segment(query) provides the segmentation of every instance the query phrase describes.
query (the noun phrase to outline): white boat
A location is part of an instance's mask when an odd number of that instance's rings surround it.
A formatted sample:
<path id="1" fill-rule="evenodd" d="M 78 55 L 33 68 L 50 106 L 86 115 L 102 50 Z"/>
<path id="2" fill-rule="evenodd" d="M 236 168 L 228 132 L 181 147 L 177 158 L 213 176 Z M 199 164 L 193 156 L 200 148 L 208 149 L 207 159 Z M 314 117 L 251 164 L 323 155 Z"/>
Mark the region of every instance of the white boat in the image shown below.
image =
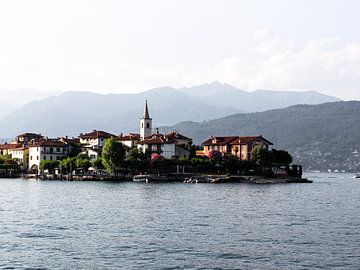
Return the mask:
<path id="1" fill-rule="evenodd" d="M 147 182 L 145 183 L 150 182 L 148 181 L 152 178 L 148 175 L 135 175 L 133 178 L 133 182 Z"/>
<path id="2" fill-rule="evenodd" d="M 360 173 L 358 173 L 354 175 L 353 178 L 360 178 Z"/>

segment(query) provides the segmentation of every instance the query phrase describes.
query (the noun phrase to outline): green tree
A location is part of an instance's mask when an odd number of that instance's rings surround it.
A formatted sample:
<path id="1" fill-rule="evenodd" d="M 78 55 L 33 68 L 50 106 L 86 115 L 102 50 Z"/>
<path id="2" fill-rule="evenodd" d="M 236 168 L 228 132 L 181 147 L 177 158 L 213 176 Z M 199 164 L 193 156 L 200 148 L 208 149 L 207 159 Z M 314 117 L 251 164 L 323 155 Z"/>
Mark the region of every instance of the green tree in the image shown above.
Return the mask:
<path id="1" fill-rule="evenodd" d="M 144 153 L 139 149 L 136 147 L 134 147 L 130 149 L 129 154 L 127 159 L 129 160 L 136 161 L 140 161 L 145 159 L 146 158 Z"/>
<path id="2" fill-rule="evenodd" d="M 63 172 L 64 171 L 68 173 L 71 173 L 76 167 L 76 157 L 68 157 L 64 159 L 60 162 Z"/>
<path id="3" fill-rule="evenodd" d="M 59 165 L 59 162 L 57 161 L 47 160 L 43 160 L 41 161 L 40 162 L 40 170 L 48 170 L 50 174 L 51 173 L 54 173 L 55 167 L 56 169 Z"/>
<path id="4" fill-rule="evenodd" d="M 103 163 L 105 167 L 109 174 L 113 174 L 119 169 L 120 169 L 125 157 L 126 152 L 125 148 L 122 143 L 121 143 L 117 141 L 112 137 L 105 142 L 102 152 L 102 157 Z"/>
<path id="5" fill-rule="evenodd" d="M 103 162 L 101 157 L 99 157 L 92 162 L 92 166 L 99 170 L 105 169 L 104 168 Z"/>
<path id="6" fill-rule="evenodd" d="M 293 160 L 292 156 L 288 152 L 284 150 L 280 150 L 272 149 L 271 151 L 273 155 L 273 163 L 287 165 L 291 164 Z"/>
<path id="7" fill-rule="evenodd" d="M 4 164 L 5 162 L 5 157 L 2 155 L 0 155 L 0 164 Z"/>
<path id="8" fill-rule="evenodd" d="M 76 167 L 79 168 L 84 169 L 82 170 L 87 171 L 90 166 L 91 166 L 91 162 L 89 161 L 90 160 L 82 157 L 78 158 L 80 157 L 76 158 Z"/>
<path id="9" fill-rule="evenodd" d="M 272 152 L 267 149 L 266 149 L 265 145 L 257 145 L 252 149 L 251 154 L 251 159 L 258 165 L 262 167 L 265 166 L 271 165 L 273 158 Z"/>

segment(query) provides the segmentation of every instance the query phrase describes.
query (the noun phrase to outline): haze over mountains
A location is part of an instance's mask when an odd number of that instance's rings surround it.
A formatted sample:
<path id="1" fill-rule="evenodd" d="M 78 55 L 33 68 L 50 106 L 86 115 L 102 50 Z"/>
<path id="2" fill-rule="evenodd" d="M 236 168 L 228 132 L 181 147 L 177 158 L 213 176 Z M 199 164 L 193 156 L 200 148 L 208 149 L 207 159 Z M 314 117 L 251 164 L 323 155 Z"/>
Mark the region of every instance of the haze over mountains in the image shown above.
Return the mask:
<path id="1" fill-rule="evenodd" d="M 0 110 L 0 118 L 4 117 L 28 103 L 33 101 L 47 98 L 47 97 L 60 95 L 63 92 L 59 91 L 37 91 L 33 89 L 20 89 L 12 90 L 0 89 L 0 99 L 1 103 Z"/>
<path id="2" fill-rule="evenodd" d="M 216 82 L 187 88 L 176 89 L 169 87 L 162 87 L 136 94 L 98 94 L 87 92 L 66 92 L 56 96 L 50 96 L 45 95 L 45 99 L 34 101 L 24 105 L 6 116 L 4 112 L 0 118 L 0 138 L 10 138 L 25 131 L 32 132 L 38 132 L 50 136 L 67 135 L 71 136 L 94 129 L 103 129 L 116 134 L 123 132 L 138 132 L 138 122 L 143 110 L 144 101 L 148 100 L 154 127 L 166 125 L 171 125 L 184 121 L 200 121 L 209 120 L 240 112 L 252 112 L 284 107 L 296 104 L 315 104 L 340 100 L 334 97 L 323 95 L 315 91 L 303 92 L 287 92 L 260 90 L 253 92 L 242 91 L 230 85 Z M 1 93 L 4 98 L 10 94 Z"/>

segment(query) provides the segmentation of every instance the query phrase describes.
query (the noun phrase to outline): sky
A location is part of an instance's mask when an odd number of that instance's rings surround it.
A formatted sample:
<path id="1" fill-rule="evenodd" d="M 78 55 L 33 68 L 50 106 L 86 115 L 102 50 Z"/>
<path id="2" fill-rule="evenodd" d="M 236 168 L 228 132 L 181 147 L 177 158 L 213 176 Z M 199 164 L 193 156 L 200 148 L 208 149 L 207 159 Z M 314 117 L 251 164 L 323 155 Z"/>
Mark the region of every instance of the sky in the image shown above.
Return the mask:
<path id="1" fill-rule="evenodd" d="M 162 86 L 182 87 L 207 83 L 217 80 L 248 91 L 259 89 L 304 91 L 315 90 L 347 100 L 360 98 L 360 1 L 356 0 L 202 0 L 122 0 L 0 0 L 0 88 L 4 89 L 71 90 L 105 93 L 134 93 Z"/>

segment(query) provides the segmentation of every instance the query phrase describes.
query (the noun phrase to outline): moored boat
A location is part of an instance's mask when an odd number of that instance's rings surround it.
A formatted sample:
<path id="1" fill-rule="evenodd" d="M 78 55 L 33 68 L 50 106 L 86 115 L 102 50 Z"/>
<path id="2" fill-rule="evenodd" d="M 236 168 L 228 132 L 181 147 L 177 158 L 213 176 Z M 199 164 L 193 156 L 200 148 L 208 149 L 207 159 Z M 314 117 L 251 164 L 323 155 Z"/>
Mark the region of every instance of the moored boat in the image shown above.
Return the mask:
<path id="1" fill-rule="evenodd" d="M 145 174 L 146 175 L 135 175 L 133 178 L 133 182 L 146 182 L 146 183 L 150 181 L 151 179 L 151 177 L 150 176 Z"/>
<path id="2" fill-rule="evenodd" d="M 360 173 L 356 173 L 353 177 L 354 178 L 360 178 Z"/>

